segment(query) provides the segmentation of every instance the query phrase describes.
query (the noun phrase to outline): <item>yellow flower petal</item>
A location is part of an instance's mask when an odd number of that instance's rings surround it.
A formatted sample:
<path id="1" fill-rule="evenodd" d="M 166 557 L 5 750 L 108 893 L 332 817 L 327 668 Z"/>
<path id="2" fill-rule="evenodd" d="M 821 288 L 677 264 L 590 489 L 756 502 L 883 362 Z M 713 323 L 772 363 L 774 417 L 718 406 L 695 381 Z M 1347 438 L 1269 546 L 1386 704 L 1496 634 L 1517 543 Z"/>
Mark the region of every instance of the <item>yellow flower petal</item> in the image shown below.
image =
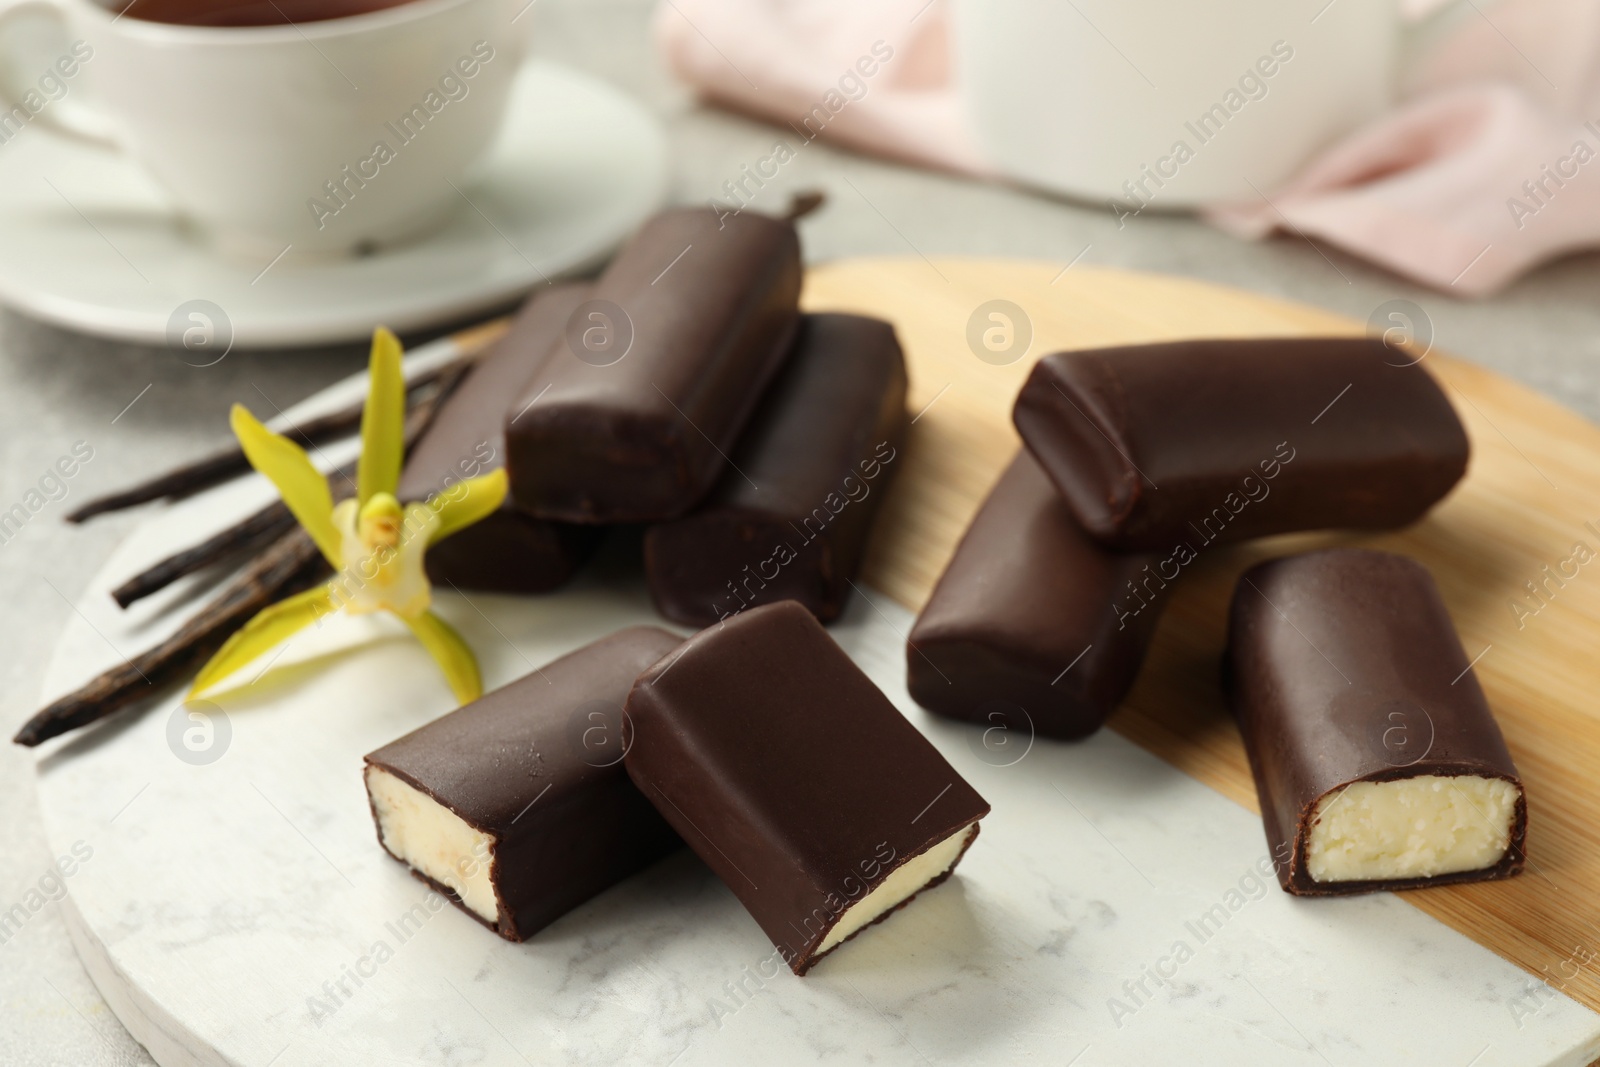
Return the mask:
<path id="1" fill-rule="evenodd" d="M 332 522 L 332 499 L 326 478 L 317 471 L 304 451 L 298 444 L 270 430 L 241 405 L 235 404 L 229 414 L 232 429 L 252 467 L 266 477 L 276 486 L 289 510 L 312 538 L 332 567 L 342 567 L 340 537 Z"/>
<path id="2" fill-rule="evenodd" d="M 380 326 L 374 333 L 369 364 L 369 391 L 363 412 L 361 432 L 362 445 L 358 468 L 358 501 L 363 506 L 376 493 L 394 494 L 397 490 L 403 456 L 406 387 L 402 367 L 400 343 L 392 332 Z"/>
<path id="3" fill-rule="evenodd" d="M 478 666 L 474 654 L 457 632 L 435 613 L 429 611 L 404 621 L 438 663 L 459 703 L 464 704 L 477 699 L 481 695 L 482 689 Z"/>
<path id="4" fill-rule="evenodd" d="M 303 592 L 265 608 L 233 634 L 197 675 L 189 693 L 189 699 L 204 692 L 333 610 L 329 588 L 324 585 Z"/>
<path id="5" fill-rule="evenodd" d="M 428 544 L 434 544 L 454 533 L 487 517 L 499 508 L 507 495 L 508 487 L 507 476 L 503 468 L 487 474 L 463 481 L 431 497 L 428 503 L 439 519 L 439 524 L 432 534 Z"/>

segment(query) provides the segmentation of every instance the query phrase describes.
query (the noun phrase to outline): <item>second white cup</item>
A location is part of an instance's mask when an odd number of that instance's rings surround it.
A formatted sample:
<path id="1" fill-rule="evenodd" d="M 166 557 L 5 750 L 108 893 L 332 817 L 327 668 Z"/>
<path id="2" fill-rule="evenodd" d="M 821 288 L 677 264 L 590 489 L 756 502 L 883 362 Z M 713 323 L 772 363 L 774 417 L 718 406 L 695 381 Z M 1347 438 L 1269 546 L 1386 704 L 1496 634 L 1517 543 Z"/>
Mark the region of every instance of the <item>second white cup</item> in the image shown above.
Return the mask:
<path id="1" fill-rule="evenodd" d="M 1111 201 L 1124 210 L 1178 208 L 1269 193 L 1317 150 L 1385 110 L 1393 96 L 1402 28 L 1395 0 L 1080 0 L 1049 4 L 1030 0 L 955 0 L 955 52 L 966 103 L 982 147 L 1002 171 L 1025 182 L 1080 198 Z"/>

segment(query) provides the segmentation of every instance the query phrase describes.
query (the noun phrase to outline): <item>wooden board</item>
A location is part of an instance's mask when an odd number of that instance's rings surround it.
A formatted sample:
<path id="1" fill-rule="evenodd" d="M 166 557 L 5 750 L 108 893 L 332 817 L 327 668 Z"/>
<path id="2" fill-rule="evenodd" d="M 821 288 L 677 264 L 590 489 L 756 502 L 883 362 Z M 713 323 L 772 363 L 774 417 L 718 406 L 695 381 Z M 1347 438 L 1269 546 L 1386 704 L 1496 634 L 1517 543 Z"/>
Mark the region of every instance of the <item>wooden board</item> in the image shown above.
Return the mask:
<path id="1" fill-rule="evenodd" d="M 1226 606 L 1238 573 L 1260 558 L 1329 543 L 1358 543 L 1414 556 L 1432 569 L 1497 716 L 1526 783 L 1531 813 L 1526 875 L 1506 882 L 1414 891 L 1403 898 L 1592 1008 L 1600 1009 L 1600 977 L 1591 963 L 1600 924 L 1600 814 L 1600 506 L 1600 428 L 1524 387 L 1435 351 L 1425 363 L 1444 383 L 1472 439 L 1473 456 L 1466 481 L 1419 525 L 1380 537 L 1309 535 L 1207 552 L 1191 567 L 1169 605 L 1143 675 L 1110 726 L 1244 806 L 1257 807 L 1244 752 L 1217 685 Z M 908 355 L 915 425 L 867 563 L 867 580 L 914 610 L 921 607 L 975 510 L 1019 444 L 1009 417 L 1014 396 L 1037 357 L 1061 349 L 1203 337 L 1361 333 L 1365 326 L 1318 310 L 1188 280 L 1043 262 L 907 258 L 856 259 L 811 270 L 802 300 L 809 310 L 853 310 L 893 321 Z M 969 320 L 978 306 L 995 299 L 1012 301 L 1032 320 L 1033 344 L 1015 364 L 997 366 L 979 359 L 967 342 Z M 1586 566 L 1570 560 L 1579 542 L 1597 555 Z M 1527 595 L 1529 582 L 1543 585 L 1542 602 Z"/>

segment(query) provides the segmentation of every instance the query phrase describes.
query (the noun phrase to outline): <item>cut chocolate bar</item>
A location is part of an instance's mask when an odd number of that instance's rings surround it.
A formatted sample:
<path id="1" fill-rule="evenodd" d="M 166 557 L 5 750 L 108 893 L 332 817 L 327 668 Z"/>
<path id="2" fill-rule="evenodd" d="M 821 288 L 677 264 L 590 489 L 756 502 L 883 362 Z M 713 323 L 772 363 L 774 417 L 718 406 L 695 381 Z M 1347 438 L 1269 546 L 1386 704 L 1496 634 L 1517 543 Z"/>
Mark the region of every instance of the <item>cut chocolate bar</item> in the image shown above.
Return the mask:
<path id="1" fill-rule="evenodd" d="M 707 494 L 725 467 L 728 454 L 765 388 L 778 370 L 796 328 L 801 268 L 798 241 L 792 223 L 748 212 L 735 215 L 688 208 L 668 210 L 649 221 L 612 261 L 513 410 L 521 413 L 507 425 L 508 471 L 517 505 L 542 517 L 575 522 L 653 522 L 679 517 Z"/>
<path id="2" fill-rule="evenodd" d="M 571 313 L 587 296 L 588 286 L 574 284 L 543 290 L 528 301 L 505 336 L 486 354 L 438 410 L 426 434 L 409 452 L 397 494 L 404 501 L 422 500 L 469 478 L 501 468 L 505 462 L 505 423 L 518 414 L 510 408 L 548 356 L 551 345 L 561 337 Z M 510 495 L 496 512 L 430 547 L 425 557 L 427 576 L 435 583 L 491 592 L 534 593 L 547 591 L 564 583 L 591 553 L 603 534 L 602 528 L 539 519 L 519 509 Z"/>
<path id="3" fill-rule="evenodd" d="M 1058 353 L 1038 362 L 1017 400 L 1013 418 L 1027 445 L 1093 537 L 1118 550 L 1159 550 L 1323 528 L 1379 529 L 1403 526 L 1418 519 L 1456 484 L 1466 470 L 1470 443 L 1451 405 L 1429 373 L 1409 355 L 1378 340 L 1354 337 L 1210 340 Z"/>
<path id="4" fill-rule="evenodd" d="M 365 781 L 381 845 L 416 874 L 508 940 L 524 940 L 573 908 L 675 849 L 681 842 L 630 781 L 621 763 L 631 736 L 621 706 L 637 674 L 677 646 L 681 639 L 653 627 L 625 629 L 572 653 L 367 755 Z"/>
<path id="5" fill-rule="evenodd" d="M 896 470 L 905 431 L 906 374 L 901 350 L 890 324 L 852 314 L 805 315 L 794 350 L 751 421 L 712 495 L 687 517 L 652 527 L 645 537 L 645 558 L 652 594 L 661 613 L 678 622 L 700 628 L 750 607 L 794 598 L 825 622 L 839 616 L 858 568 L 872 522 Z"/>
<path id="6" fill-rule="evenodd" d="M 1180 567 L 1176 560 L 1154 554 L 1114 554 L 1089 538 L 1033 458 L 1023 450 L 1012 461 L 972 522 L 908 637 L 908 691 L 921 706 L 946 717 L 982 723 L 1011 737 L 1040 735 L 1071 740 L 1097 731 L 1132 686 Z"/>
<path id="7" fill-rule="evenodd" d="M 737 896 L 798 975 L 841 943 L 947 877 L 972 841 L 989 806 L 837 646 L 810 612 L 793 601 L 751 609 L 697 635 L 638 679 L 626 704 L 636 736 L 625 760 L 629 774 L 665 818 Z"/>
<path id="8" fill-rule="evenodd" d="M 1298 895 L 1353 893 L 1509 877 L 1523 869 L 1527 810 L 1521 781 L 1430 574 L 1418 563 L 1395 554 L 1342 548 L 1273 560 L 1245 572 L 1232 600 L 1225 676 L 1253 771 L 1269 845 L 1284 889 Z"/>

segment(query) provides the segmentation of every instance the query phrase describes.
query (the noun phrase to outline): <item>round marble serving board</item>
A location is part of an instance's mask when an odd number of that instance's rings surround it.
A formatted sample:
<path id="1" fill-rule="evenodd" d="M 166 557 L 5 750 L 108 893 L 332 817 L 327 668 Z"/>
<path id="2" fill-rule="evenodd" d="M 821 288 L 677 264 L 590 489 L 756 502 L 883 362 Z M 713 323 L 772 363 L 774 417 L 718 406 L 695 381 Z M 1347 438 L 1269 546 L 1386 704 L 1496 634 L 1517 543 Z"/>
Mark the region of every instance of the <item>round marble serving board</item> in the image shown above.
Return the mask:
<path id="1" fill-rule="evenodd" d="M 928 717 L 905 695 L 903 633 L 978 502 L 1015 446 L 1008 405 L 1031 360 L 1053 348 L 1187 336 L 1350 331 L 1358 326 L 1306 309 L 1187 281 L 1041 263 L 891 259 L 835 263 L 809 272 L 807 307 L 859 310 L 894 320 L 908 352 L 916 421 L 870 552 L 864 587 L 833 634 L 995 808 L 956 877 L 798 979 L 772 970 L 770 946 L 725 888 L 692 855 L 680 853 L 578 909 L 524 945 L 505 943 L 450 906 L 428 910 L 429 892 L 377 847 L 360 780 L 360 755 L 451 708 L 434 667 L 394 628 L 340 619 L 293 642 L 251 695 L 221 695 L 208 720 L 190 720 L 174 695 L 47 749 L 39 763 L 40 806 L 52 850 L 75 859 L 60 904 L 86 966 L 117 1015 L 162 1064 L 367 1064 L 1078 1063 L 1290 1064 L 1587 1064 L 1600 1050 L 1593 975 L 1583 967 L 1555 993 L 1528 976 L 1567 959 L 1593 928 L 1594 794 L 1581 772 L 1596 765 L 1585 697 L 1600 683 L 1590 646 L 1598 597 L 1579 577 L 1518 631 L 1505 599 L 1584 537 L 1582 505 L 1596 489 L 1600 431 L 1519 387 L 1432 354 L 1475 440 L 1469 481 L 1415 530 L 1369 541 L 1410 552 L 1433 566 L 1470 651 L 1492 644 L 1478 668 L 1529 785 L 1536 870 L 1510 883 L 1340 900 L 1292 900 L 1259 877 L 1267 854 L 1237 739 L 1214 688 L 1222 609 L 1236 570 L 1282 543 L 1203 556 L 1169 610 L 1144 677 L 1110 730 L 1077 745 L 1016 737 L 989 748 L 977 729 Z M 657 621 L 644 593 L 634 543 L 620 536 L 570 589 L 539 599 L 441 593 L 440 608 L 475 646 L 491 687 L 626 623 Z M 267 498 L 253 478 L 153 514 L 82 594 L 48 671 L 44 697 L 53 697 L 178 624 L 188 586 L 119 613 L 105 591 L 136 568 Z M 1007 366 L 980 360 L 966 341 L 973 311 L 995 298 L 1013 302 L 1031 322 L 1032 346 Z"/>

